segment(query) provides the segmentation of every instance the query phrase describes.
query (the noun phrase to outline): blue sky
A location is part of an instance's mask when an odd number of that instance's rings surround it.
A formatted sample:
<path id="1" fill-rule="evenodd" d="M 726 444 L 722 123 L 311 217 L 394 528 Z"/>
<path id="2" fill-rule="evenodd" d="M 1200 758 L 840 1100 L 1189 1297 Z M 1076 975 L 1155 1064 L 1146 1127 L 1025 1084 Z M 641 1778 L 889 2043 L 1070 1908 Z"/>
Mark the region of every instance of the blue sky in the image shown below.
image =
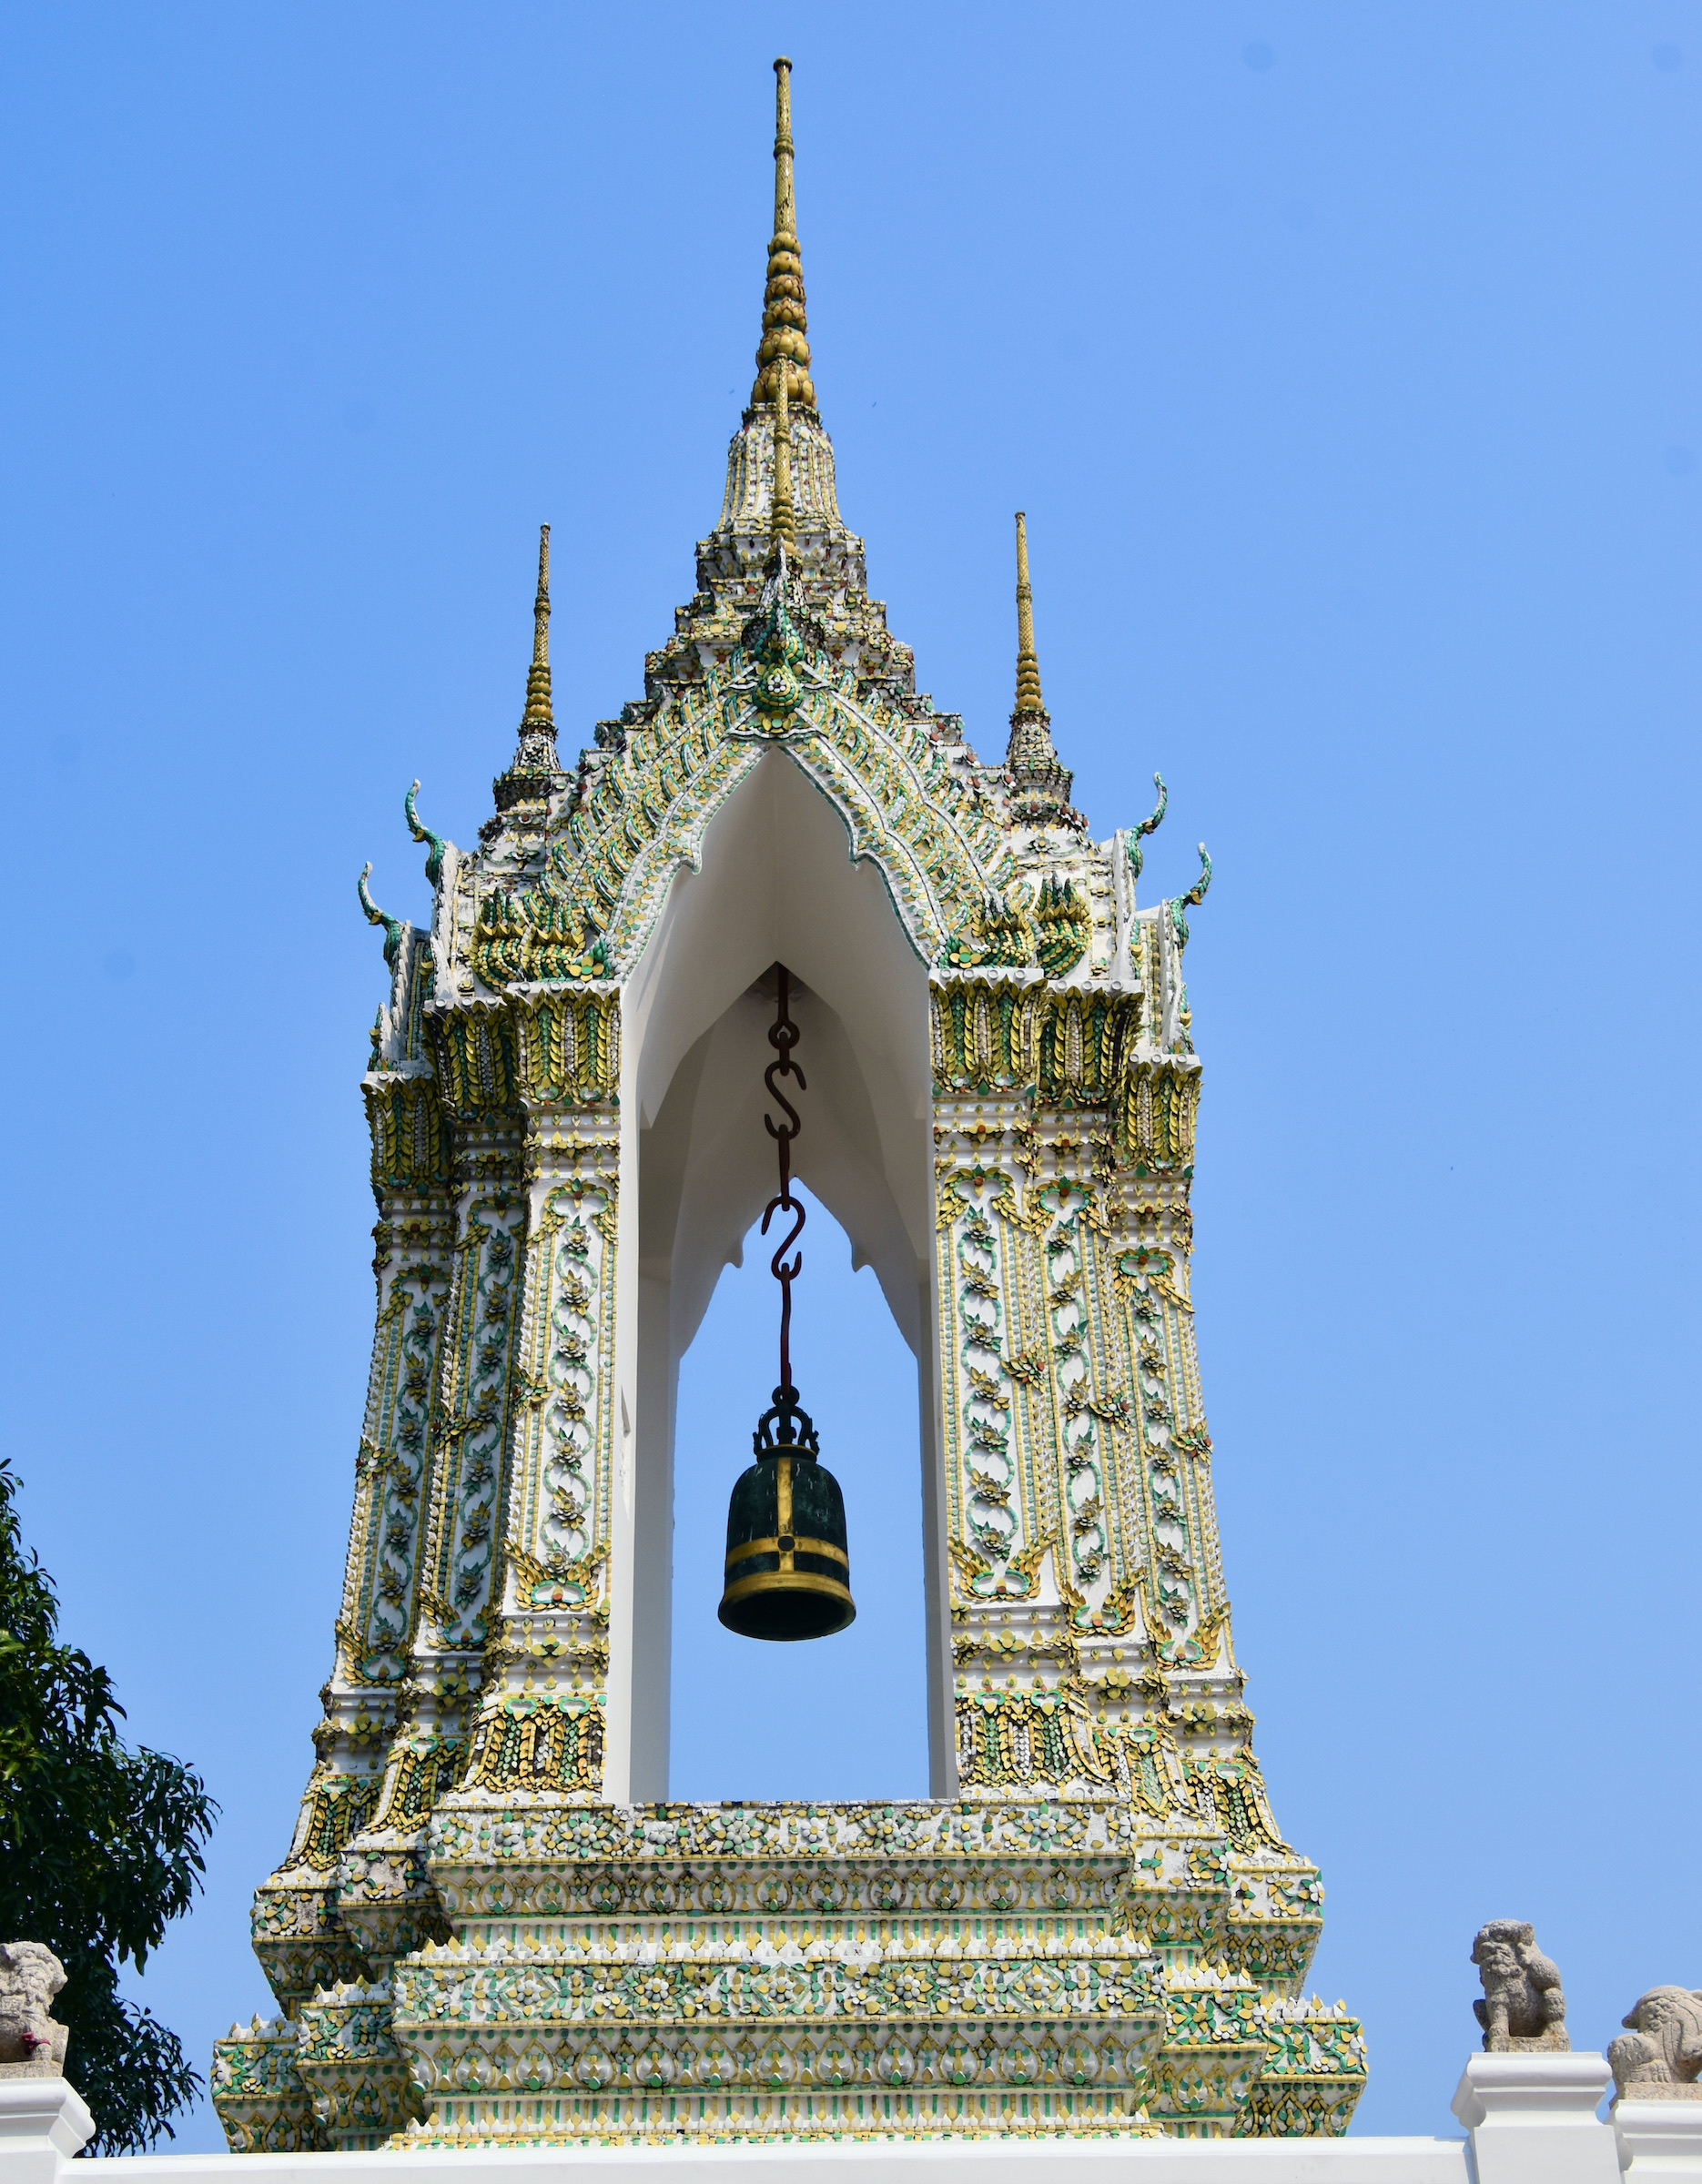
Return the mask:
<path id="1" fill-rule="evenodd" d="M 1687 1818 L 1697 1805 L 1697 818 L 1702 460 L 1702 13 L 1693 0 L 945 6 L 291 5 L 11 6 L 0 14 L 0 745 L 14 969 L 4 1117 L 14 1178 L 4 1320 L 6 1440 L 73 1636 L 114 1670 L 136 1734 L 199 1763 L 225 1806 L 207 1896 L 146 1983 L 196 2050 L 266 1999 L 246 1943 L 247 1898 L 286 1840 L 329 1658 L 371 1320 L 366 1149 L 357 1084 L 383 968 L 352 893 L 363 860 L 388 910 L 420 916 L 427 892 L 400 807 L 416 774 L 428 823 L 470 842 L 519 719 L 537 522 L 554 524 L 556 709 L 569 752 L 630 694 L 685 597 L 753 365 L 770 195 L 771 56 L 791 53 L 815 378 L 876 592 L 984 756 L 1001 752 L 1012 684 L 1010 511 L 1028 511 L 1039 654 L 1056 733 L 1098 834 L 1145 814 L 1156 766 L 1172 803 L 1148 859 L 1148 897 L 1185 885 L 1204 837 L 1218 867 L 1189 956 L 1204 1064 L 1195 1289 L 1236 1639 L 1277 1815 L 1331 1890 L 1316 1985 L 1364 2015 L 1373 2069 L 1360 2128 L 1439 2131 L 1473 2028 L 1470 1936 L 1484 1916 L 1528 1916 L 1565 1976 L 1575 2045 L 1602 2046 L 1643 1987 L 1702 1979 Z M 853 1703 L 765 1753 L 738 1740 L 751 1700 L 694 1658 L 681 1789 L 919 1788 L 921 1685 L 904 1564 L 870 1576 Z M 841 1477 L 913 1493 L 907 1360 L 873 1289 L 822 1246 L 798 1308 Z M 771 1334 L 756 1255 L 724 1289 L 687 1369 L 676 1599 L 686 1638 Z"/>

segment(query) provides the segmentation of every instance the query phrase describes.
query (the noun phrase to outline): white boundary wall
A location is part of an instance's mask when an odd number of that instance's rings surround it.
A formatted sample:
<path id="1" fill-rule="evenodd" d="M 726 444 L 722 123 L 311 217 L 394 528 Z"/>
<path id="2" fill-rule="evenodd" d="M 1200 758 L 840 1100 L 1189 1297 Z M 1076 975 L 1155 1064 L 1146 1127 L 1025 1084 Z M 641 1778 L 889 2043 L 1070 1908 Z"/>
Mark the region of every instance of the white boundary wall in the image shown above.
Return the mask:
<path id="1" fill-rule="evenodd" d="M 795 2174 L 808 2184 L 1620 2184 L 1702 2179 L 1702 2100 L 1621 2102 L 1606 2122 L 1596 2115 L 1610 2078 L 1600 2053 L 1473 2055 L 1453 2101 L 1466 2134 L 1463 2138 L 1368 2138 L 1098 2143 L 1092 2141 L 870 2142 L 802 2145 L 390 2151 L 294 2155 L 154 2155 L 70 2163 L 93 2127 L 79 2096 L 61 2078 L 0 2079 L 0 2184 L 261 2184 L 285 2177 L 303 2184 L 443 2184 L 451 2175 L 473 2184 L 667 2184 L 669 2169 L 682 2184 L 779 2184 Z"/>

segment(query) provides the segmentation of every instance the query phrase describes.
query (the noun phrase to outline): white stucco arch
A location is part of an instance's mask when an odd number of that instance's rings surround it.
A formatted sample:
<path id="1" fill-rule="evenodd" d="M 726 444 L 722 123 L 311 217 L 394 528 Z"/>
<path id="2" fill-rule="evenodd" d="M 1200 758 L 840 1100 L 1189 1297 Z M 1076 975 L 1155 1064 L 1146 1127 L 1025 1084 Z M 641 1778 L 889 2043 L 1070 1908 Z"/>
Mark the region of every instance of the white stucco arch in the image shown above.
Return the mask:
<path id="1" fill-rule="evenodd" d="M 674 1437 L 679 1367 L 725 1265 L 738 1261 L 744 1238 L 775 1188 L 773 1143 L 761 1125 L 773 1001 L 756 990 L 779 961 L 792 972 L 807 1090 L 795 1170 L 848 1232 L 856 1265 L 870 1264 L 917 1364 L 923 1475 L 930 1773 L 935 1795 L 951 1795 L 952 1716 L 933 1280 L 933 1143 L 927 973 L 873 860 L 852 861 L 848 829 L 832 802 L 781 749 L 766 751 L 707 826 L 697 869 L 680 868 L 623 997 L 621 1246 L 620 1452 L 613 1539 L 628 1581 L 613 1584 L 609 1698 L 610 1793 L 619 1801 L 667 1797 Z"/>

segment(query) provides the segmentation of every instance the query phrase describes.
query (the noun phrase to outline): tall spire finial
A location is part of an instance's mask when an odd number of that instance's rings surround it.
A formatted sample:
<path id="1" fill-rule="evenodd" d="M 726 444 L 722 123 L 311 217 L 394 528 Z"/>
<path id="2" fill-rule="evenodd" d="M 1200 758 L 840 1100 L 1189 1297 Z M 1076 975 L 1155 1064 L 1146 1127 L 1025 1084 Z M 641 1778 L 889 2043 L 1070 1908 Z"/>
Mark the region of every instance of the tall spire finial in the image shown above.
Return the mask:
<path id="1" fill-rule="evenodd" d="M 1018 633 L 1018 637 L 1016 697 L 1005 771 L 1013 814 L 1031 824 L 1084 826 L 1086 823 L 1069 803 L 1073 774 L 1060 764 L 1049 731 L 1049 716 L 1044 706 L 1033 633 L 1032 596 L 1028 569 L 1025 514 L 1016 512 Z"/>
<path id="2" fill-rule="evenodd" d="M 1046 718 L 1033 633 L 1032 592 L 1029 580 L 1025 512 L 1016 511 L 1018 633 L 1018 637 L 1015 715 L 1032 713 Z"/>
<path id="3" fill-rule="evenodd" d="M 550 525 L 541 525 L 537 589 L 534 602 L 534 640 L 516 752 L 507 770 L 492 784 L 499 813 L 518 804 L 535 804 L 547 798 L 562 781 L 558 760 L 548 653 Z"/>
<path id="4" fill-rule="evenodd" d="M 795 546 L 796 528 L 791 491 L 791 445 L 788 400 L 789 361 L 783 358 L 778 368 L 777 406 L 774 439 L 774 480 L 772 496 L 771 529 L 775 550 L 791 550 Z"/>
<path id="5" fill-rule="evenodd" d="M 550 525 L 541 525 L 538 582 L 534 603 L 534 642 L 521 733 L 547 729 L 553 735 L 551 676 L 548 651 L 548 629 L 550 614 L 549 570 Z"/>
<path id="6" fill-rule="evenodd" d="M 758 371 L 751 399 L 754 407 L 777 401 L 782 359 L 791 365 L 791 398 L 799 407 L 814 410 L 816 401 L 811 377 L 805 293 L 796 227 L 789 88 L 791 61 L 782 56 L 774 62 L 776 82 L 775 175 L 774 230 L 770 240 L 761 339 L 756 355 Z"/>

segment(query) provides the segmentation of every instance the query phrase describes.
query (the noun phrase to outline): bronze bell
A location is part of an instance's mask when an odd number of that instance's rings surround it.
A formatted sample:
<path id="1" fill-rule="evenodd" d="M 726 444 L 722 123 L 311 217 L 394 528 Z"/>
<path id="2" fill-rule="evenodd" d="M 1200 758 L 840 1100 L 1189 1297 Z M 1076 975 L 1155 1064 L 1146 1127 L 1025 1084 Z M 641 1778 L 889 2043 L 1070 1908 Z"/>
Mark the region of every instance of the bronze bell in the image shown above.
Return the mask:
<path id="1" fill-rule="evenodd" d="M 725 1627 L 746 1637 L 784 1643 L 835 1634 L 853 1623 L 856 1612 L 850 1590 L 846 1522 L 841 1491 L 834 1476 L 818 1461 L 818 1438 L 812 1421 L 799 1406 L 796 1389 L 784 1384 L 774 1390 L 774 1404 L 763 1416 L 753 1437 L 756 1461 L 734 1484 L 729 1510 L 724 1590 L 717 1618 Z"/>
<path id="2" fill-rule="evenodd" d="M 734 1481 L 729 1509 L 724 1594 L 717 1614 L 723 1625 L 742 1635 L 767 1641 L 801 1641 L 836 1633 L 854 1622 L 844 1506 L 838 1482 L 820 1463 L 817 1431 L 799 1404 L 790 1363 L 791 1286 L 802 1269 L 803 1253 L 788 1258 L 805 1223 L 805 1206 L 791 1193 L 790 1149 L 801 1127 L 798 1113 L 777 1080 L 791 1079 L 804 1091 L 806 1082 L 793 1056 L 799 1030 L 789 1016 L 790 973 L 777 964 L 777 1016 L 768 1036 L 777 1057 L 764 1071 L 767 1089 L 787 1119 L 781 1124 L 765 1116 L 767 1132 L 777 1141 L 779 1191 L 766 1205 L 761 1227 L 765 1237 L 776 1213 L 790 1214 L 793 1226 L 774 1252 L 770 1269 L 780 1286 L 779 1384 L 752 1438 L 756 1461 Z"/>

